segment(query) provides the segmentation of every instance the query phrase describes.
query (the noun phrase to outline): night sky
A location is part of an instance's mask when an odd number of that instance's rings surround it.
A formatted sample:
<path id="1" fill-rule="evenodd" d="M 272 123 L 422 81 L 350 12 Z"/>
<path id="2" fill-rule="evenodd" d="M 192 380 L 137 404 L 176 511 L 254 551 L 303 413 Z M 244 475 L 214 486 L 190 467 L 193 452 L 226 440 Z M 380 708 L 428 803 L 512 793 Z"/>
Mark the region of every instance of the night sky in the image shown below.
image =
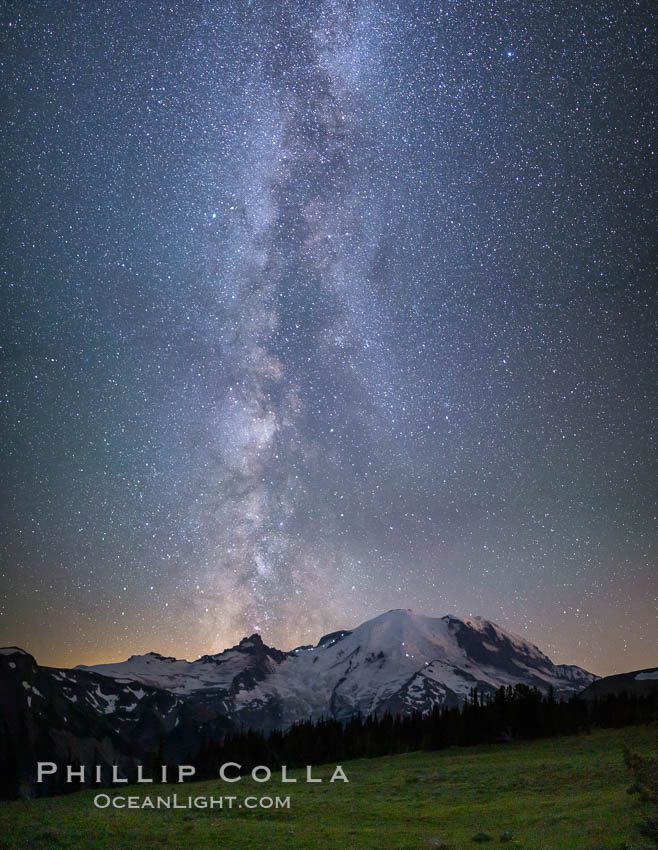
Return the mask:
<path id="1" fill-rule="evenodd" d="M 602 674 L 658 664 L 658 548 L 655 530 L 656 210 L 656 6 L 646 0 L 489 2 L 358 0 L 20 2 L 5 1 L 0 12 L 2 101 L 1 220 L 2 502 L 0 644 L 18 644 L 49 665 L 103 662 L 150 650 L 190 658 L 231 645 L 258 629 L 267 643 L 288 649 L 397 606 L 436 616 L 479 614 L 531 639 L 558 662 L 572 662 Z"/>

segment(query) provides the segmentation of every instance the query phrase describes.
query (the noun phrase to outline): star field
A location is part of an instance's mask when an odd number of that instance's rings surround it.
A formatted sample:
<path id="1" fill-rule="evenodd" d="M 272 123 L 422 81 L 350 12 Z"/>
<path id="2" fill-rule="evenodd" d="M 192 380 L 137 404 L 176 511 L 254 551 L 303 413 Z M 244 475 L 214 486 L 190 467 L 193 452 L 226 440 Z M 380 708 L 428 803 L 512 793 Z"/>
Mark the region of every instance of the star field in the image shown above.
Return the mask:
<path id="1" fill-rule="evenodd" d="M 150 650 L 187 658 L 222 649 L 258 629 L 266 642 L 287 649 L 397 606 L 429 614 L 480 614 L 528 637 L 554 658 L 604 674 L 656 664 L 658 612 L 655 463 L 656 277 L 655 133 L 656 11 L 649 2 L 405 2 L 341 0 L 117 3 L 5 3 L 0 15 L 4 128 L 2 146 L 2 493 L 0 644 L 18 644 L 49 664 L 99 663 Z"/>

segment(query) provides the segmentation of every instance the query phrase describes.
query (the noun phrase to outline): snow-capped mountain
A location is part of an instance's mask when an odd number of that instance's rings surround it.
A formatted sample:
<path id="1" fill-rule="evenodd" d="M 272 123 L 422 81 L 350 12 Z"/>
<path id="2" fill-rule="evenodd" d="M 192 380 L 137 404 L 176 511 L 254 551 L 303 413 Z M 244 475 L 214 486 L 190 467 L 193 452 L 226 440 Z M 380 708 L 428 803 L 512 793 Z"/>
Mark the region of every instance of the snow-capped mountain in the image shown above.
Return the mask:
<path id="1" fill-rule="evenodd" d="M 283 652 L 265 646 L 257 634 L 226 651 L 190 662 L 151 653 L 122 662 L 82 668 L 124 683 L 137 682 L 171 692 L 218 713 L 237 724 L 265 730 L 288 726 L 299 720 L 331 716 L 343 720 L 357 713 L 429 711 L 435 706 L 460 705 L 475 686 L 483 693 L 521 682 L 546 691 L 552 687 L 557 697 L 566 697 L 584 688 L 598 677 L 575 666 L 555 665 L 533 644 L 482 618 L 427 617 L 402 609 L 387 612 L 353 629 L 326 634 L 317 644 Z"/>
<path id="2" fill-rule="evenodd" d="M 123 662 L 90 666 L 79 665 L 76 669 L 93 671 L 121 682 L 137 681 L 182 695 L 188 695 L 194 692 L 209 690 L 228 690 L 235 681 L 242 682 L 250 677 L 261 678 L 275 665 L 286 659 L 289 654 L 266 646 L 257 634 L 249 638 L 244 638 L 239 644 L 216 655 L 205 655 L 193 662 L 179 660 L 152 652 L 142 655 L 135 655 Z"/>
<path id="3" fill-rule="evenodd" d="M 529 684 L 563 697 L 580 691 L 599 677 L 574 666 L 555 665 L 536 646 L 481 618 L 429 617 L 394 609 L 350 630 L 333 631 L 315 644 L 284 652 L 266 646 L 256 634 L 227 650 L 192 662 L 150 653 L 118 663 L 68 669 L 40 667 L 32 656 L 17 647 L 0 648 L 0 761 L 9 768 L 0 775 L 0 797 L 64 790 L 61 776 L 47 785 L 35 785 L 36 760 L 66 764 L 118 766 L 127 774 L 158 759 L 170 764 L 191 763 L 203 746 L 243 727 L 266 731 L 288 727 L 296 721 L 332 717 L 341 720 L 360 714 L 428 712 L 435 706 L 461 705 L 474 687 L 490 693 L 502 685 Z"/>

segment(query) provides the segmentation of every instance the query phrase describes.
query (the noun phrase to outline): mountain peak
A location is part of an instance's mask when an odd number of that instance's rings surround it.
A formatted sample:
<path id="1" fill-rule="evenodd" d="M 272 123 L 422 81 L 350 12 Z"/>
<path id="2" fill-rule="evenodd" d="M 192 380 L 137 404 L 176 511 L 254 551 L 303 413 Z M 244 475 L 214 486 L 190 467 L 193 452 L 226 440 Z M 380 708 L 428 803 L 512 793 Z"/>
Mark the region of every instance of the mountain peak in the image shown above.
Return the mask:
<path id="1" fill-rule="evenodd" d="M 6 647 L 0 647 L 0 655 L 11 655 L 18 654 L 26 656 L 30 655 L 23 649 L 16 646 L 8 646 Z"/>
<path id="2" fill-rule="evenodd" d="M 154 653 L 117 664 L 86 668 L 124 682 L 139 682 L 160 688 L 231 717 L 232 722 L 267 730 L 323 715 L 343 720 L 357 714 L 427 712 L 438 706 L 459 706 L 475 686 L 482 693 L 493 693 L 499 687 L 523 683 L 545 691 L 552 686 L 558 698 L 576 693 L 597 677 L 567 665 L 556 665 L 533 644 L 481 616 L 427 616 L 406 608 L 391 609 L 351 629 L 341 629 L 325 634 L 315 646 L 308 645 L 286 653 L 266 645 L 258 632 L 250 635 L 224 651 L 192 661 L 179 661 Z"/>
<path id="3" fill-rule="evenodd" d="M 179 660 L 172 656 L 166 656 L 154 651 L 150 651 L 144 654 L 135 654 L 129 657 L 128 661 L 138 660 L 143 659 L 155 659 L 159 661 L 170 662 L 175 662 Z"/>
<path id="4" fill-rule="evenodd" d="M 317 644 L 317 647 L 326 647 L 334 644 L 343 638 L 352 633 L 351 630 L 338 630 L 322 636 Z"/>

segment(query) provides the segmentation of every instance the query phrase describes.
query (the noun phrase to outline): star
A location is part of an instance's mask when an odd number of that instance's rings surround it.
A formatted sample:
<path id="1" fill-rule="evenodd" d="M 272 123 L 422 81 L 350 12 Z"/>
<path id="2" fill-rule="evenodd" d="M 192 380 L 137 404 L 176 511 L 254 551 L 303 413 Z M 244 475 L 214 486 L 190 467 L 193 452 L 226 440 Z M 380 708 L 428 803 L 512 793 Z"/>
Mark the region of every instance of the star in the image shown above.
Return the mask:
<path id="1" fill-rule="evenodd" d="M 556 659 L 602 673 L 654 664 L 655 604 L 651 394 L 655 378 L 655 339 L 648 299 L 656 273 L 651 84 L 656 75 L 649 8 L 633 3 L 620 17 L 609 2 L 588 10 L 564 3 L 559 15 L 531 1 L 486 11 L 478 4 L 303 2 L 211 5 L 199 2 L 146 6 L 137 21 L 125 0 L 111 5 L 33 4 L 4 17 L 3 48 L 5 95 L 2 189 L 5 236 L 0 272 L 6 295 L 2 321 L 3 596 L 0 600 L 0 643 L 24 645 L 44 664 L 99 663 L 154 649 L 175 656 L 212 653 L 235 644 L 259 624 L 265 641 L 285 649 L 400 606 L 434 616 L 475 612 L 554 650 Z"/>

